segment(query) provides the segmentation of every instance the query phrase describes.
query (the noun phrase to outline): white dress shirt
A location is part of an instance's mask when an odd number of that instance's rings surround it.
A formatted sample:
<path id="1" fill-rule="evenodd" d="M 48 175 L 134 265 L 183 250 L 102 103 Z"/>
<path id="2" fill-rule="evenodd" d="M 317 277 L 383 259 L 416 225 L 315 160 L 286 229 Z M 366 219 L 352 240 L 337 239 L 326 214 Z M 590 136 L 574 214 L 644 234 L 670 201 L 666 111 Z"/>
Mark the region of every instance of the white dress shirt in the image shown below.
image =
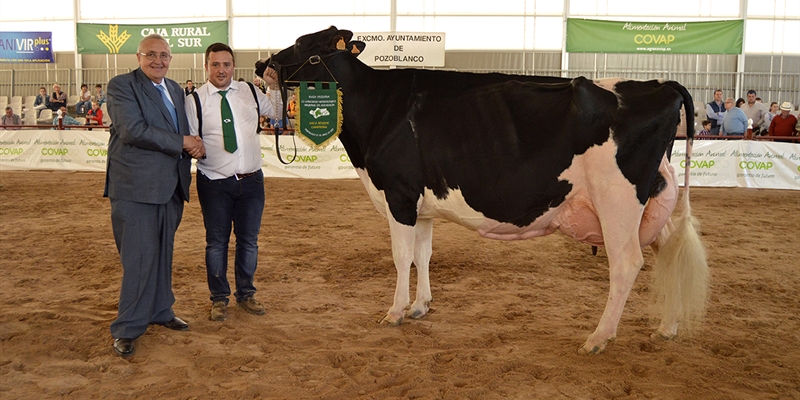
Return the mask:
<path id="1" fill-rule="evenodd" d="M 232 81 L 226 95 L 232 111 L 237 144 L 237 150 L 232 153 L 227 152 L 224 148 L 223 134 L 221 118 L 221 95 L 218 88 L 208 82 L 195 90 L 199 97 L 202 110 L 202 135 L 207 158 L 198 160 L 197 169 L 213 180 L 227 178 L 237 174 L 253 173 L 262 167 L 260 140 L 257 131 L 259 120 L 256 103 L 251 91 L 246 82 Z M 273 118 L 278 117 L 276 110 L 281 110 L 280 95 L 277 90 L 270 93 L 271 98 L 277 99 L 277 104 L 273 105 L 269 97 L 256 88 L 261 115 Z M 196 106 L 194 100 L 190 94 L 185 101 L 185 106 L 191 135 L 198 136 L 198 124 Z"/>

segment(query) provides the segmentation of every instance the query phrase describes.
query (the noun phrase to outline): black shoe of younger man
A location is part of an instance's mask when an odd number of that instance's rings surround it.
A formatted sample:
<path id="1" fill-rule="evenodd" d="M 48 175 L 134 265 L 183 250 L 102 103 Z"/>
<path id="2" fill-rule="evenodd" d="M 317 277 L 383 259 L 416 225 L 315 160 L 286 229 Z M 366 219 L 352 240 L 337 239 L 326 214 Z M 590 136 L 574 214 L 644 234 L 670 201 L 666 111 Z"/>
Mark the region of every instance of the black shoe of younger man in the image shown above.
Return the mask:
<path id="1" fill-rule="evenodd" d="M 134 343 L 134 339 L 118 338 L 114 340 L 114 341 L 112 346 L 116 354 L 123 357 L 127 357 L 133 354 L 135 350 Z"/>
<path id="2" fill-rule="evenodd" d="M 184 321 L 177 317 L 174 317 L 173 319 L 161 325 L 169 329 L 180 331 L 185 331 L 189 329 L 189 325 Z"/>

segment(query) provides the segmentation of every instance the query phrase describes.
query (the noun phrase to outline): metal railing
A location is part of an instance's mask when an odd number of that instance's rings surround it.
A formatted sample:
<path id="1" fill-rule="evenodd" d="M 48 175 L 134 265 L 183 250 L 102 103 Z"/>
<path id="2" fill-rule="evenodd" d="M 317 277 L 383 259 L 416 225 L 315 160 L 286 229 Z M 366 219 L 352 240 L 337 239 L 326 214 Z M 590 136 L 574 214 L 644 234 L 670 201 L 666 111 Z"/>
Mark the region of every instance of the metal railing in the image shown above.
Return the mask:
<path id="1" fill-rule="evenodd" d="M 761 73 L 745 72 L 741 73 L 674 71 L 573 70 L 471 70 L 459 69 L 465 72 L 496 72 L 525 75 L 561 76 L 571 78 L 583 76 L 589 79 L 600 79 L 614 77 L 643 80 L 658 79 L 667 79 L 676 81 L 684 85 L 690 91 L 695 103 L 695 108 L 702 107 L 713 98 L 713 92 L 717 89 L 721 89 L 725 97 L 744 98 L 747 90 L 755 90 L 767 105 L 772 101 L 780 103 L 789 101 L 797 108 L 800 103 L 800 73 Z M 94 84 L 102 84 L 104 89 L 111 78 L 119 74 L 130 72 L 130 68 L 99 68 L 93 69 L 6 70 L 0 70 L 0 96 L 22 96 L 37 95 L 39 87 L 44 86 L 50 94 L 53 83 L 59 83 L 67 96 L 77 94 L 76 83 L 81 82 L 90 85 L 90 92 L 94 92 Z M 167 76 L 183 85 L 186 80 L 191 79 L 199 86 L 205 81 L 205 72 L 203 68 L 171 68 Z M 251 82 L 254 77 L 253 68 L 237 68 L 234 72 L 234 79 L 242 78 Z"/>

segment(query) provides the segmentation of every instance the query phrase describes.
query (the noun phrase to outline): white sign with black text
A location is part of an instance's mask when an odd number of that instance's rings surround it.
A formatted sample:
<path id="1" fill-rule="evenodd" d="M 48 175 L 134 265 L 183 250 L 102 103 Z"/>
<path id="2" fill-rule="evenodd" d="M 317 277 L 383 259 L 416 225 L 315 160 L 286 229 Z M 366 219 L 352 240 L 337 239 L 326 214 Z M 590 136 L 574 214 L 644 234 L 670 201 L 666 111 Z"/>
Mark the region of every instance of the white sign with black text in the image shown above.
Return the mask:
<path id="1" fill-rule="evenodd" d="M 445 33 L 385 32 L 355 33 L 353 39 L 366 43 L 366 49 L 359 55 L 359 59 L 369 66 L 408 67 L 443 67 L 445 63 Z"/>

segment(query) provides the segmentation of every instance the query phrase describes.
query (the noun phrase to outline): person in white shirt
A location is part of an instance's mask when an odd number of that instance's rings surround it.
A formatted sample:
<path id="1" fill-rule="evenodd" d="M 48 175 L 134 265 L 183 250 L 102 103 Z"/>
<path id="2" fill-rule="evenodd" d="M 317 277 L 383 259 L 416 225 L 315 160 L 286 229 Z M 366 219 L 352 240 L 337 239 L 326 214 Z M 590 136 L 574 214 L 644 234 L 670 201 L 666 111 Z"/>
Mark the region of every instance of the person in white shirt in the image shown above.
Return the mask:
<path id="1" fill-rule="evenodd" d="M 252 314 L 265 315 L 265 309 L 255 298 L 254 275 L 257 267 L 258 239 L 265 199 L 260 142 L 258 132 L 259 116 L 276 117 L 282 106 L 273 105 L 268 96 L 247 83 L 232 80 L 235 64 L 232 48 L 222 43 L 213 43 L 205 51 L 205 65 L 208 81 L 187 98 L 185 105 L 191 133 L 202 137 L 207 157 L 197 161 L 197 191 L 206 230 L 206 245 L 205 256 L 208 282 L 212 304 L 210 318 L 215 321 L 224 321 L 228 316 L 227 307 L 231 290 L 227 279 L 228 249 L 232 226 L 236 237 L 235 266 L 236 300 L 239 307 Z M 277 75 L 273 69 L 271 82 L 267 82 L 274 93 L 273 99 L 280 99 L 277 90 Z M 197 108 L 194 95 L 200 104 L 200 115 Z"/>

